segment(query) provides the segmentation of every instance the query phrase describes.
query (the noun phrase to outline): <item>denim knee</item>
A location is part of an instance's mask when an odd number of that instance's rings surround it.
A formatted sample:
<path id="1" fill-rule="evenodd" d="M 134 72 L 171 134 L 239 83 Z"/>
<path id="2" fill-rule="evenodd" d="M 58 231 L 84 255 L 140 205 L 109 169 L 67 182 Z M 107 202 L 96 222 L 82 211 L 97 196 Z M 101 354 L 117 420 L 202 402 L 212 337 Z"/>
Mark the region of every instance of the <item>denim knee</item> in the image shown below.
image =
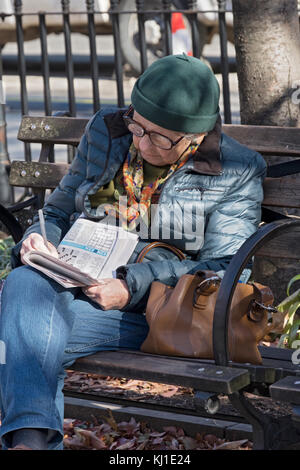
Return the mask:
<path id="1" fill-rule="evenodd" d="M 1 300 L 0 333 L 0 339 L 8 345 L 11 352 L 24 348 L 43 361 L 50 359 L 51 352 L 54 354 L 63 351 L 73 323 L 73 317 L 67 307 L 73 297 L 72 292 L 66 290 L 58 284 L 37 271 L 27 266 L 22 266 L 12 271 L 6 279 L 3 290 Z M 20 348 L 16 345 L 20 342 Z"/>
<path id="2" fill-rule="evenodd" d="M 44 289 L 43 284 L 47 284 L 47 281 L 42 278 L 40 274 L 27 266 L 22 266 L 13 270 L 8 276 L 5 281 L 1 297 L 1 310 L 0 325 L 2 330 L 7 324 L 14 324 L 14 330 L 17 331 L 19 326 L 27 324 L 29 318 L 35 317 L 37 324 L 40 311 L 40 303 L 43 301 L 45 293 L 41 293 Z"/>
<path id="3" fill-rule="evenodd" d="M 24 265 L 19 267 L 12 270 L 7 277 L 4 284 L 2 295 L 2 299 L 6 298 L 5 293 L 9 296 L 8 300 L 12 302 L 19 299 L 23 294 L 25 290 L 29 290 L 32 295 L 32 301 L 37 300 L 38 294 L 40 294 L 42 289 L 56 288 L 54 287 L 59 285 L 53 281 L 43 274 L 27 265 Z"/>

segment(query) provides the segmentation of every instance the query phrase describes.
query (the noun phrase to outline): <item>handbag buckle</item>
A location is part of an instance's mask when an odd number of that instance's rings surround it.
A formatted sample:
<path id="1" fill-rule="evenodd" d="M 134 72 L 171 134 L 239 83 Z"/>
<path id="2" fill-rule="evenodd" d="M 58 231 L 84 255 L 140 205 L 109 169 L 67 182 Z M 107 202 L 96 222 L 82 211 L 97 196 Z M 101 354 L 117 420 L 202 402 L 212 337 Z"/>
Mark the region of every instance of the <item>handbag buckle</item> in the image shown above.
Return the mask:
<path id="1" fill-rule="evenodd" d="M 194 305 L 197 304 L 197 297 L 202 294 L 205 295 L 209 295 L 215 291 L 219 285 L 221 281 L 221 279 L 219 276 L 215 275 L 207 278 L 200 282 L 197 286 L 194 291 L 193 302 Z"/>
<path id="2" fill-rule="evenodd" d="M 255 322 L 260 321 L 260 320 L 253 318 L 251 315 L 255 309 L 259 310 L 264 310 L 268 312 L 268 321 L 269 323 L 271 319 L 272 320 L 273 313 L 279 312 L 278 311 L 275 307 L 271 306 L 268 306 L 254 299 L 251 303 L 251 306 L 247 314 L 248 319 Z"/>
<path id="3" fill-rule="evenodd" d="M 271 306 L 266 306 L 265 304 L 261 303 L 256 300 L 255 300 L 252 302 L 258 306 L 258 307 L 268 311 L 269 312 L 270 312 L 274 313 L 278 311 L 275 307 Z"/>
<path id="4" fill-rule="evenodd" d="M 220 284 L 221 280 L 219 276 L 215 275 L 216 276 L 212 276 L 205 279 L 199 283 L 196 289 L 200 291 L 203 290 L 203 286 L 205 286 L 205 291 L 206 289 L 212 285 L 215 285 Z M 207 284 L 207 288 L 206 287 Z"/>

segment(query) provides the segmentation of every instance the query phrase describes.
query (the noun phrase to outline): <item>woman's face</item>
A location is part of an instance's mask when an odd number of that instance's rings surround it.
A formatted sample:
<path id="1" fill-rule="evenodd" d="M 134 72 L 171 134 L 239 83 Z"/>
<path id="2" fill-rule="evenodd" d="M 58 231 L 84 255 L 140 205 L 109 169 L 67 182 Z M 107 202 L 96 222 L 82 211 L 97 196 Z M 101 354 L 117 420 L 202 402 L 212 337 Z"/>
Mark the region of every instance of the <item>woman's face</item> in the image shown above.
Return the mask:
<path id="1" fill-rule="evenodd" d="M 152 144 L 147 133 L 142 137 L 133 136 L 133 142 L 135 146 L 140 152 L 142 158 L 152 165 L 161 166 L 175 163 L 181 156 L 189 146 L 191 142 L 190 139 L 184 137 L 175 145 L 169 150 L 164 150 Z M 159 133 L 169 138 L 174 142 L 178 140 L 184 134 L 166 129 L 151 122 L 143 117 L 134 110 L 133 119 L 143 127 L 146 131 Z M 199 144 L 203 140 L 204 134 L 199 137 L 198 142 Z"/>

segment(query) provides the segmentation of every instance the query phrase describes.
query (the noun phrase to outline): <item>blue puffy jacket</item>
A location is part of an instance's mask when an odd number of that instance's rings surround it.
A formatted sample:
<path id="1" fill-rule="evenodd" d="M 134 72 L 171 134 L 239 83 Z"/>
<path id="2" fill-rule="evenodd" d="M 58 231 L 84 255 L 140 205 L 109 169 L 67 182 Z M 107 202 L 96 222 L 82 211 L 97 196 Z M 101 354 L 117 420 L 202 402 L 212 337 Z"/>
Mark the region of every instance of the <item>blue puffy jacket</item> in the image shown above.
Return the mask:
<path id="1" fill-rule="evenodd" d="M 261 215 L 261 203 L 263 199 L 262 181 L 265 175 L 266 165 L 261 155 L 247 148 L 221 132 L 220 119 L 214 129 L 210 132 L 191 159 L 168 179 L 164 185 L 159 198 L 158 207 L 151 223 L 150 237 L 139 242 L 127 265 L 118 268 L 116 276 L 126 280 L 131 294 L 131 300 L 124 310 L 139 311 L 144 310 L 152 281 L 158 280 L 173 286 L 183 274 L 192 273 L 199 269 L 215 270 L 222 277 L 230 260 L 245 240 L 257 230 Z M 83 212 L 90 218 L 101 218 L 101 214 L 91 207 L 88 196 L 95 193 L 99 188 L 112 180 L 126 157 L 132 138 L 124 125 L 122 118 L 124 110 L 107 109 L 97 112 L 89 122 L 77 150 L 76 156 L 70 167 L 68 174 L 63 177 L 59 185 L 49 197 L 43 209 L 45 217 L 48 240 L 57 246 L 79 214 Z M 136 264 L 135 260 L 142 248 L 151 241 L 159 239 L 178 247 L 186 253 L 187 259 L 179 261 L 175 255 L 164 249 L 160 248 L 151 251 L 143 263 Z M 23 240 L 32 232 L 40 233 L 39 222 L 35 219 L 33 225 L 27 229 L 22 240 L 12 250 L 12 268 L 20 265 L 19 251 Z M 249 271 L 245 271 L 242 280 L 246 280 Z"/>

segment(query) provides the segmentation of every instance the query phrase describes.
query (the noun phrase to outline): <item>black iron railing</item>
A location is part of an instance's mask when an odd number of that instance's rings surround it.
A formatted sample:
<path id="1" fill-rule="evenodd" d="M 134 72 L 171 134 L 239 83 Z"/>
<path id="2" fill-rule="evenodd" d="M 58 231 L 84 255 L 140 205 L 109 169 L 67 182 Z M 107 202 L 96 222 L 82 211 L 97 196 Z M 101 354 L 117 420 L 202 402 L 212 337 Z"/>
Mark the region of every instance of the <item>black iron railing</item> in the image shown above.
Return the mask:
<path id="1" fill-rule="evenodd" d="M 70 12 L 70 0 L 61 0 L 61 10 L 60 14 L 62 19 L 61 30 L 63 34 L 65 51 L 64 55 L 48 56 L 48 34 L 47 19 L 58 12 L 23 13 L 23 0 L 14 0 L 14 14 L 2 13 L 0 8 L 0 29 L 1 27 L 1 18 L 14 17 L 15 21 L 15 38 L 17 45 L 17 56 L 2 54 L 0 45 L 0 81 L 3 75 L 10 74 L 18 74 L 20 81 L 20 106 L 22 115 L 30 114 L 27 86 L 28 75 L 39 74 L 43 77 L 43 104 L 45 115 L 51 115 L 53 111 L 52 92 L 50 84 L 50 77 L 59 74 L 64 74 L 67 80 L 68 96 L 67 110 L 71 116 L 76 116 L 76 90 L 74 84 L 75 76 L 89 76 L 92 82 L 92 91 L 93 111 L 96 112 L 101 106 L 99 83 L 100 76 L 107 73 L 114 74 L 117 92 L 117 100 L 115 104 L 121 107 L 125 106 L 124 91 L 124 58 L 122 52 L 122 45 L 120 26 L 121 15 L 136 15 L 138 25 L 137 44 L 140 56 L 140 71 L 144 71 L 149 64 L 148 55 L 149 46 L 146 40 L 145 23 L 151 14 L 159 16 L 162 27 L 162 38 L 163 48 L 162 55 L 173 54 L 171 25 L 173 13 L 181 13 L 188 21 L 192 47 L 192 54 L 196 57 L 200 57 L 202 50 L 198 14 L 201 10 L 197 9 L 197 1 L 191 0 L 174 1 L 162 0 L 160 9 L 150 9 L 152 2 L 141 0 L 131 1 L 136 9 L 126 10 L 119 8 L 123 0 L 111 0 L 109 13 L 111 30 L 109 32 L 113 35 L 114 55 L 109 57 L 98 55 L 96 45 L 97 26 L 95 22 L 95 15 L 108 12 L 95 11 L 95 0 L 86 0 L 86 10 L 82 12 Z M 217 0 L 218 9 L 215 11 L 218 15 L 221 55 L 220 59 L 212 61 L 212 68 L 222 73 L 223 106 L 224 122 L 231 123 L 230 93 L 229 86 L 229 73 L 232 68 L 233 64 L 228 61 L 225 0 Z M 89 57 L 82 58 L 73 51 L 71 39 L 73 32 L 70 15 L 82 15 L 84 12 L 86 19 L 86 30 L 89 40 Z M 41 50 L 40 57 L 25 55 L 24 47 L 25 37 L 23 22 L 24 18 L 34 15 L 38 20 L 38 34 Z M 5 137 L 5 116 L 4 103 L 0 104 L 1 109 L 0 116 L 0 165 L 7 165 L 8 158 Z M 24 158 L 29 162 L 32 158 L 30 145 L 26 143 L 24 149 Z M 0 202 L 5 203 L 4 192 L 0 190 Z M 0 173 L 3 177 L 0 186 L 5 187 L 5 172 Z M 87 60 L 89 66 L 87 71 Z"/>

